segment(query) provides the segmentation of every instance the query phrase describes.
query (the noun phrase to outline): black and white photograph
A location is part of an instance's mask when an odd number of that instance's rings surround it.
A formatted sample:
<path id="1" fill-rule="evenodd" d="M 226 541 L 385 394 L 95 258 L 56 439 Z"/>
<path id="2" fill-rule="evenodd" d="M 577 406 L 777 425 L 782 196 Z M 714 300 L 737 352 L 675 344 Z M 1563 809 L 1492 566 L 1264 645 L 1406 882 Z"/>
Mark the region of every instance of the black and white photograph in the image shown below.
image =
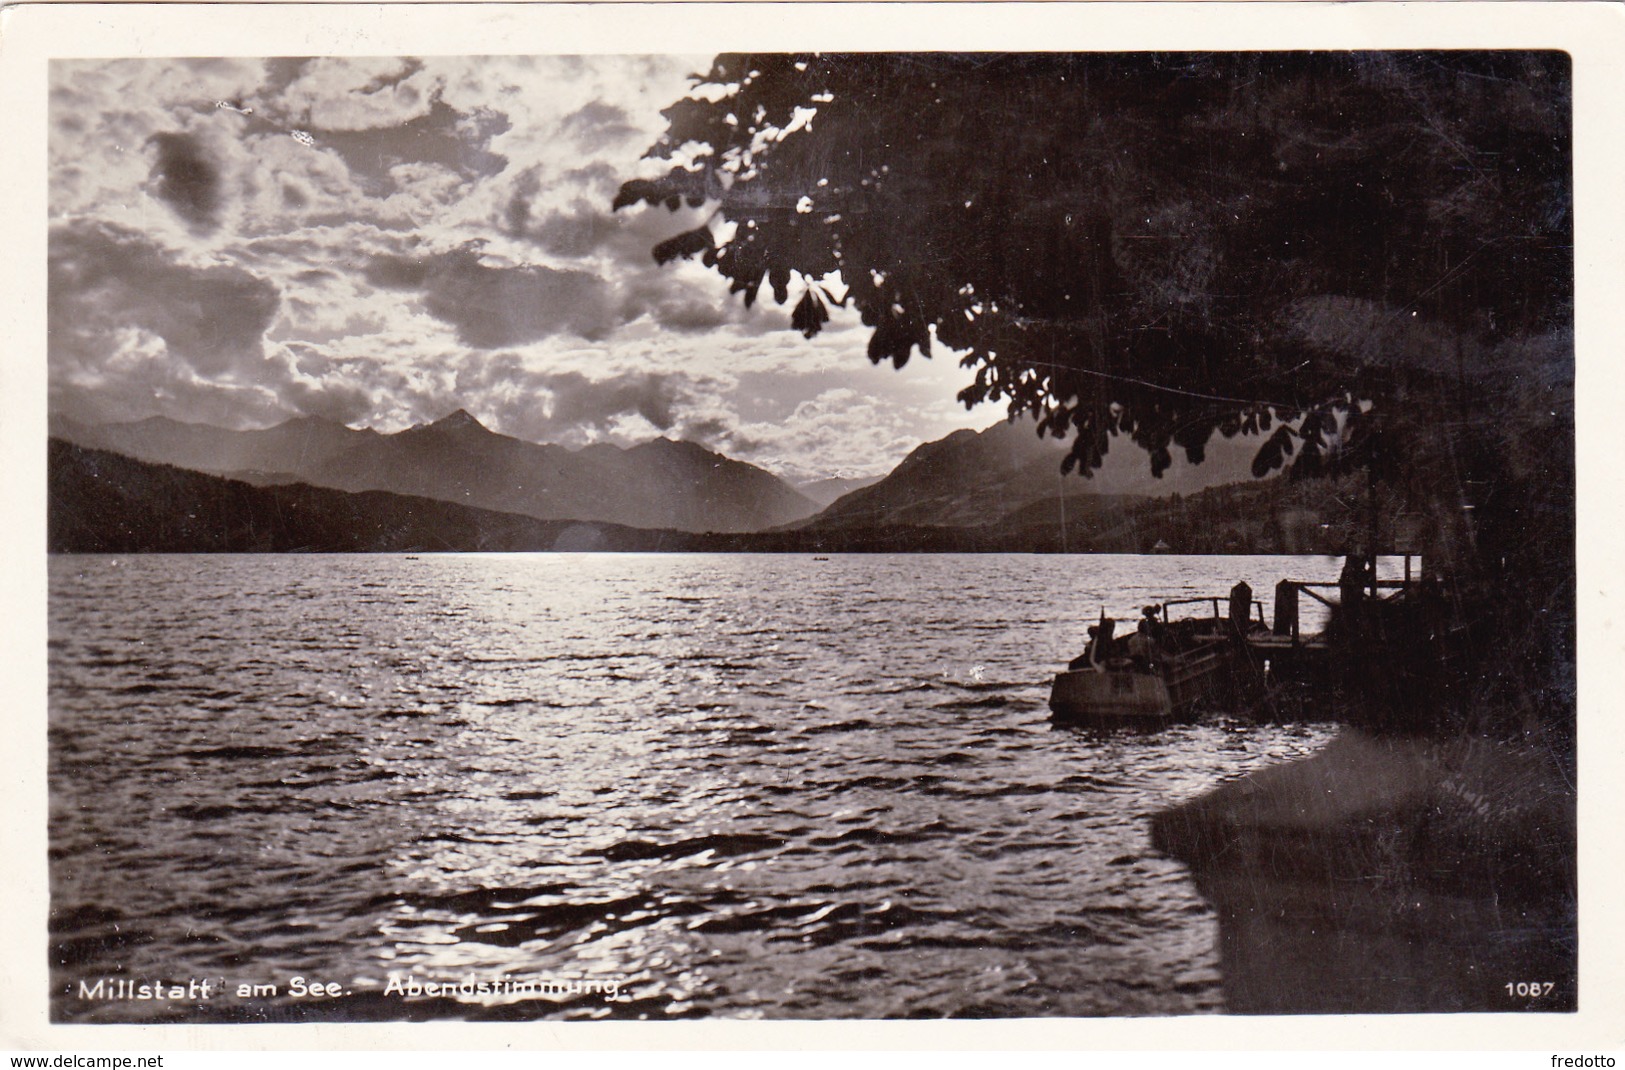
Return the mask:
<path id="1" fill-rule="evenodd" d="M 1092 47 L 1086 32 L 1008 47 L 735 50 L 721 20 L 709 49 L 559 49 L 541 18 L 479 51 L 336 49 L 53 55 L 44 67 L 44 337 L 7 355 L 41 368 L 45 554 L 42 864 L 41 1000 L 55 1026 L 1154 1018 L 1460 1014 L 1569 1020 L 1608 997 L 1582 985 L 1581 808 L 1583 725 L 1576 417 L 1576 58 L 1563 48 L 1515 41 L 1459 47 Z"/>

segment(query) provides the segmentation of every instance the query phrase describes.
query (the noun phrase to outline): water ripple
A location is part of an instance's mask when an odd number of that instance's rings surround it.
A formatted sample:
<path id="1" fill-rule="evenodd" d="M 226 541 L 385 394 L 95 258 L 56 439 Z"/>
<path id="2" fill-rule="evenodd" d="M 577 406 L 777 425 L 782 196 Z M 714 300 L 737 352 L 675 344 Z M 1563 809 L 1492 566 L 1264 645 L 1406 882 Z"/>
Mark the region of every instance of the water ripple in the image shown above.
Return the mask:
<path id="1" fill-rule="evenodd" d="M 582 1018 L 1015 1016 L 1186 1013 L 1219 1007 L 1212 915 L 1178 867 L 1148 852 L 1147 817 L 1224 779 L 1313 749 L 1329 735 L 1324 727 L 1203 724 L 1141 734 L 1058 731 L 1046 721 L 1047 676 L 1077 653 L 1086 621 L 1056 611 L 1057 601 L 1132 615 L 1143 601 L 1314 572 L 1317 562 L 1023 556 L 798 558 L 685 555 L 55 557 L 50 574 L 51 948 L 58 1018 L 76 1021 L 256 1021 Z M 252 983 L 297 974 L 340 981 L 353 995 L 323 1004 L 277 997 L 199 1005 L 73 999 L 80 979 L 219 976 Z M 385 990 L 390 978 L 509 985 L 409 999 Z M 546 993 L 512 987 L 528 979 L 560 982 Z M 616 998 L 580 986 L 613 981 Z"/>

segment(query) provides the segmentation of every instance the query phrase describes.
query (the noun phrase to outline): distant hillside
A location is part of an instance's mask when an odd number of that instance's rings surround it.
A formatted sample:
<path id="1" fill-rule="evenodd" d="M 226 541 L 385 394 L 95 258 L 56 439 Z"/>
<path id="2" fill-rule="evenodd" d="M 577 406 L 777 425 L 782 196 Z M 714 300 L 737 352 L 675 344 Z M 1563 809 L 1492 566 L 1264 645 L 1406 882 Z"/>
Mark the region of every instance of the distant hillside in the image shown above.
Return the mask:
<path id="1" fill-rule="evenodd" d="M 1358 481 L 1293 483 L 1273 480 L 1212 489 L 1189 497 L 1143 499 L 1080 494 L 1023 508 L 992 524 L 965 526 L 878 525 L 711 535 L 590 522 L 546 520 L 382 492 L 352 493 L 303 485 L 262 487 L 51 440 L 49 458 L 49 548 L 64 553 L 559 551 L 583 550 L 832 553 L 845 552 L 1149 552 L 1161 542 L 1173 553 L 1339 553 L 1355 542 L 1364 522 Z M 1384 502 L 1386 541 L 1392 541 L 1397 511 Z"/>
<path id="2" fill-rule="evenodd" d="M 1080 496 L 1155 497 L 1186 493 L 1250 477 L 1248 469 L 1259 442 L 1215 439 L 1203 464 L 1192 466 L 1176 455 L 1176 462 L 1160 479 L 1151 475 L 1146 455 L 1126 440 L 1113 445 L 1102 468 L 1087 480 L 1078 474 L 1062 475 L 1061 465 L 1070 445 L 1065 441 L 1038 436 L 1032 421 L 1001 422 L 980 432 L 962 430 L 916 448 L 888 475 L 872 485 L 844 495 L 800 526 L 815 528 L 901 526 L 964 527 L 987 525 L 1036 503 Z"/>
<path id="3" fill-rule="evenodd" d="M 352 493 L 303 485 L 260 487 L 175 467 L 155 465 L 53 439 L 49 445 L 48 548 L 55 553 L 368 552 L 663 549 L 665 538 L 680 538 L 679 533 L 642 532 L 613 525 L 549 521 L 380 492 Z"/>
<path id="4" fill-rule="evenodd" d="M 1292 481 L 1281 479 L 1244 482 L 1161 498 L 1079 493 L 1032 503 L 988 524 L 964 526 L 898 525 L 804 527 L 782 533 L 734 537 L 712 548 L 825 552 L 959 552 L 1249 554 L 1338 555 L 1365 541 L 1367 518 L 1363 477 L 1352 476 L 1337 480 Z M 1382 546 L 1419 550 L 1417 519 L 1403 514 L 1388 494 L 1380 502 Z"/>
<path id="5" fill-rule="evenodd" d="M 836 477 L 795 484 L 795 490 L 812 501 L 820 508 L 826 507 L 845 495 L 878 482 L 884 476 L 872 476 L 868 477 Z"/>
<path id="6" fill-rule="evenodd" d="M 321 418 L 294 418 L 267 430 L 236 431 L 156 417 L 132 423 L 89 426 L 60 416 L 51 420 L 52 436 L 87 447 L 108 450 L 136 459 L 218 474 L 239 472 L 289 475 L 309 471 L 329 458 L 359 444 L 381 437 L 372 430 L 356 430 Z"/>
<path id="7" fill-rule="evenodd" d="M 1005 517 L 989 534 L 993 541 L 1026 546 L 1035 552 L 1077 552 L 1214 554 L 1339 554 L 1364 541 L 1367 519 L 1362 476 L 1295 482 L 1283 479 L 1247 481 L 1159 499 L 1106 497 L 1081 495 L 1034 503 Z M 1382 538 L 1415 548 L 1413 525 L 1389 503 L 1385 507 Z"/>
<path id="8" fill-rule="evenodd" d="M 389 435 L 354 430 L 326 421 L 303 417 L 263 431 L 238 432 L 156 418 L 130 424 L 89 427 L 58 419 L 52 432 L 79 445 L 118 452 L 134 458 L 238 478 L 256 485 L 295 481 L 350 491 L 380 490 L 546 519 L 594 521 L 638 527 L 727 532 L 758 530 L 797 521 L 817 511 L 818 505 L 772 474 L 689 443 L 659 439 L 626 450 L 606 444 L 573 451 L 560 446 L 535 444 L 492 432 L 461 409 L 438 422 Z"/>

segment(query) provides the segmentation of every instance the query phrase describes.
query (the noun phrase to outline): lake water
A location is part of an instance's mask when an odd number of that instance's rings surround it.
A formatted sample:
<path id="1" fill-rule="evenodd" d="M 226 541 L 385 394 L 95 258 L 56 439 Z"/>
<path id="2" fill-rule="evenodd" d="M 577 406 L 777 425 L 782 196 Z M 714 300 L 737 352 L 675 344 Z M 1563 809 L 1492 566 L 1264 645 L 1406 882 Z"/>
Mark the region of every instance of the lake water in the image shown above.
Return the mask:
<path id="1" fill-rule="evenodd" d="M 1180 867 L 1149 850 L 1148 816 L 1251 769 L 1310 753 L 1332 736 L 1331 726 L 1209 722 L 1132 735 L 1060 729 L 1048 723 L 1047 686 L 1101 610 L 1127 618 L 1149 600 L 1222 592 L 1244 577 L 1266 601 L 1278 578 L 1333 579 L 1333 559 L 982 555 L 538 555 L 54 557 L 50 563 L 50 829 L 54 1014 L 62 1021 L 140 1021 L 709 1016 L 766 1018 L 1155 1015 L 1223 1010 L 1213 916 Z M 128 999 L 137 984 L 209 982 L 210 998 Z M 292 978 L 333 986 L 332 995 L 298 995 Z"/>

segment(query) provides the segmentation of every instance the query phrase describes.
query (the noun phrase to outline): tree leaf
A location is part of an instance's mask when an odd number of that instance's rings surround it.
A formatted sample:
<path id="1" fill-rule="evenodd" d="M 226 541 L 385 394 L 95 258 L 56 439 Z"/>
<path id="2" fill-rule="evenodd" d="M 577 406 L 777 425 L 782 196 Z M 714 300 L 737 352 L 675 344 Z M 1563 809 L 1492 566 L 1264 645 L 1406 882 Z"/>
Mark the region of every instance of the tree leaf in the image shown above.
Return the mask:
<path id="1" fill-rule="evenodd" d="M 645 202 L 656 205 L 665 195 L 663 189 L 655 182 L 649 180 L 635 179 L 623 183 L 612 204 L 612 210 L 616 211 L 640 202 Z"/>
<path id="2" fill-rule="evenodd" d="M 1255 455 L 1251 465 L 1251 473 L 1255 479 L 1263 478 L 1280 467 L 1283 462 L 1282 451 L 1276 438 L 1272 437 L 1263 443 Z"/>
<path id="3" fill-rule="evenodd" d="M 653 257 L 657 264 L 662 266 L 676 258 L 689 258 L 697 254 L 708 253 L 714 249 L 714 239 L 708 226 L 703 226 L 683 232 L 654 246 L 652 250 Z"/>
<path id="4" fill-rule="evenodd" d="M 829 318 L 829 312 L 823 301 L 817 294 L 813 288 L 809 288 L 793 310 L 792 317 L 792 327 L 809 339 L 817 335 Z"/>
<path id="5" fill-rule="evenodd" d="M 769 272 L 768 277 L 776 303 L 782 305 L 787 301 L 791 276 L 791 271 L 788 267 L 781 265 L 775 265 Z"/>
<path id="6" fill-rule="evenodd" d="M 876 364 L 888 359 L 899 369 L 906 365 L 915 342 L 914 334 L 908 324 L 890 320 L 877 326 L 871 335 L 867 349 L 868 360 Z"/>

